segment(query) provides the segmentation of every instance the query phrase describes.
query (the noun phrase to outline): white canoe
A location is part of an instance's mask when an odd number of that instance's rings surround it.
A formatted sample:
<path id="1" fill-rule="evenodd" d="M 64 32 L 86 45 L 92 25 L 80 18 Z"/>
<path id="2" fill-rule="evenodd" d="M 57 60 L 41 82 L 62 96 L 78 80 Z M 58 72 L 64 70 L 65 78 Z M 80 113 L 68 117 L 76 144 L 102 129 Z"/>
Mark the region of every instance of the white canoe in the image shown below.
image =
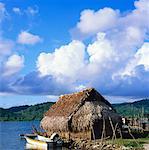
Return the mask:
<path id="1" fill-rule="evenodd" d="M 36 148 L 47 149 L 48 145 L 46 142 L 34 139 L 28 138 L 30 137 L 25 136 L 24 138 L 26 139 L 27 143 L 31 144 L 32 145 L 38 147 Z"/>
<path id="2" fill-rule="evenodd" d="M 59 138 L 58 134 L 54 133 L 53 133 L 50 138 L 44 137 L 46 136 L 37 135 L 37 139 L 41 141 L 43 141 L 48 143 L 53 143 L 54 146 L 55 145 L 58 147 L 62 147 L 63 143 L 63 141 Z M 51 144 L 49 144 L 51 145 L 53 145 Z"/>
<path id="3" fill-rule="evenodd" d="M 46 142 L 53 142 L 51 139 L 40 135 L 37 135 L 38 140 Z"/>

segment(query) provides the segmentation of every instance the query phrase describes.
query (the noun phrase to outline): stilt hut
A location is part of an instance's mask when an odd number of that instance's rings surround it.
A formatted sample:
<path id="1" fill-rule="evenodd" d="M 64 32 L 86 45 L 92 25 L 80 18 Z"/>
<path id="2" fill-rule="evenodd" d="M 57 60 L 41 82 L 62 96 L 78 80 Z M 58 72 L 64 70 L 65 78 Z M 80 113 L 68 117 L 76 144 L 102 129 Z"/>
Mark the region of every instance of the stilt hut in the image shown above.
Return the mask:
<path id="1" fill-rule="evenodd" d="M 44 114 L 44 118 L 41 121 L 41 127 L 45 130 L 46 130 L 49 135 L 53 133 L 53 132 L 57 132 L 61 137 L 66 138 L 77 139 L 75 138 L 84 139 L 97 139 L 101 138 L 103 132 L 105 136 L 110 136 L 113 134 L 112 127 L 113 126 L 114 128 L 116 124 L 120 127 L 122 123 L 122 119 L 121 118 L 115 111 L 112 107 L 110 103 L 101 95 L 93 88 L 89 88 L 82 91 L 76 93 L 64 95 L 59 97 L 59 100 Z"/>

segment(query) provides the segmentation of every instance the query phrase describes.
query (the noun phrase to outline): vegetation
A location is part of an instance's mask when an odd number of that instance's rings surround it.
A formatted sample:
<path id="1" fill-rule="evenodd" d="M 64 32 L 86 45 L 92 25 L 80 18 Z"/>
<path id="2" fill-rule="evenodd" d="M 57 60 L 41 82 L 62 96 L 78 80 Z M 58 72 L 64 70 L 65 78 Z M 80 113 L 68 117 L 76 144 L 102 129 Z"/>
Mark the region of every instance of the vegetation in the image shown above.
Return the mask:
<path id="1" fill-rule="evenodd" d="M 44 113 L 55 103 L 53 102 L 46 102 L 48 103 L 44 103 L 35 105 L 27 106 L 29 105 L 14 107 L 10 107 L 12 108 L 6 109 L 0 108 L 0 121 L 22 121 L 37 120 L 41 120 L 41 117 L 42 119 Z M 127 116 L 138 116 L 142 114 L 142 112 L 147 113 L 149 114 L 149 99 L 144 99 L 146 100 L 142 100 L 131 103 L 125 103 L 117 104 L 113 104 L 113 106 L 120 115 Z"/>
<path id="2" fill-rule="evenodd" d="M 123 146 L 127 147 L 131 149 L 135 149 L 140 150 L 138 149 L 142 150 L 143 149 L 143 145 L 145 144 L 149 144 L 149 138 L 140 138 L 138 139 L 118 139 L 114 140 L 114 143 L 112 140 L 108 140 L 107 143 L 112 144 L 114 144 L 120 146 L 120 147 Z"/>
<path id="3" fill-rule="evenodd" d="M 37 120 L 41 120 L 41 117 L 42 119 L 44 113 L 55 103 L 52 102 L 46 102 L 48 103 L 44 103 L 31 106 L 26 106 L 28 105 L 24 106 L 14 107 L 7 109 L 0 108 L 0 121 L 24 121 Z"/>
<path id="4" fill-rule="evenodd" d="M 144 114 L 149 114 L 149 99 L 142 99 L 144 100 L 137 101 L 130 103 L 129 103 L 113 104 L 113 106 L 120 115 L 130 117 L 139 117 L 143 115 Z"/>

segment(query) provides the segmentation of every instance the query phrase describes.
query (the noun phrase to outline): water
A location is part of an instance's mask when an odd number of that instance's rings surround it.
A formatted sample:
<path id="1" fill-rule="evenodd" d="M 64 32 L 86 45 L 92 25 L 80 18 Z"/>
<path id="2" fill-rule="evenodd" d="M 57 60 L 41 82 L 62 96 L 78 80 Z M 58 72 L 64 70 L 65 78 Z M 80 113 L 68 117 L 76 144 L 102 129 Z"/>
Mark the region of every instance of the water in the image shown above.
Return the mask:
<path id="1" fill-rule="evenodd" d="M 21 139 L 19 135 L 21 134 L 32 133 L 32 125 L 35 125 L 35 127 L 39 128 L 39 121 L 18 121 L 16 122 L 0 122 L 0 150 L 23 150 L 25 149 L 25 145 L 26 141 L 23 139 Z"/>

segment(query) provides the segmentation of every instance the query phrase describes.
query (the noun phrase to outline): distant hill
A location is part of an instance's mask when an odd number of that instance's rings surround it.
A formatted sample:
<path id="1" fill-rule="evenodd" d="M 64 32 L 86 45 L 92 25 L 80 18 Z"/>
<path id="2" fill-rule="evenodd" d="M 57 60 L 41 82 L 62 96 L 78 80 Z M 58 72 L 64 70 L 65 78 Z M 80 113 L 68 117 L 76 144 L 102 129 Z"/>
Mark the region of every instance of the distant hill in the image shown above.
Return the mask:
<path id="1" fill-rule="evenodd" d="M 0 121 L 24 121 L 37 120 L 41 120 L 41 117 L 42 119 L 44 113 L 55 103 L 53 102 L 46 102 L 48 103 L 44 103 L 28 106 L 29 105 L 14 107 L 10 107 L 12 108 L 6 109 L 0 108 Z"/>
<path id="2" fill-rule="evenodd" d="M 42 119 L 44 113 L 55 103 L 53 102 L 46 102 L 48 103 L 44 103 L 28 106 L 29 105 L 14 107 L 10 107 L 12 108 L 6 109 L 0 108 L 0 121 L 24 121 L 37 120 L 41 120 L 41 117 Z M 139 116 L 143 113 L 148 113 L 149 115 L 149 99 L 146 99 L 142 100 L 130 103 L 112 104 L 112 105 L 120 115 L 125 116 Z"/>
<path id="3" fill-rule="evenodd" d="M 8 109 L 7 110 L 11 112 L 17 112 L 23 110 L 24 110 L 30 107 L 29 105 L 23 105 L 25 106 L 21 106 L 17 107 L 19 106 L 13 107 L 12 107 Z"/>
<path id="4" fill-rule="evenodd" d="M 137 101 L 130 103 L 125 103 L 117 104 L 113 104 L 113 106 L 119 114 L 123 115 L 124 116 L 132 116 L 130 117 L 141 116 L 143 114 L 149 114 L 149 99 L 145 99 Z"/>

